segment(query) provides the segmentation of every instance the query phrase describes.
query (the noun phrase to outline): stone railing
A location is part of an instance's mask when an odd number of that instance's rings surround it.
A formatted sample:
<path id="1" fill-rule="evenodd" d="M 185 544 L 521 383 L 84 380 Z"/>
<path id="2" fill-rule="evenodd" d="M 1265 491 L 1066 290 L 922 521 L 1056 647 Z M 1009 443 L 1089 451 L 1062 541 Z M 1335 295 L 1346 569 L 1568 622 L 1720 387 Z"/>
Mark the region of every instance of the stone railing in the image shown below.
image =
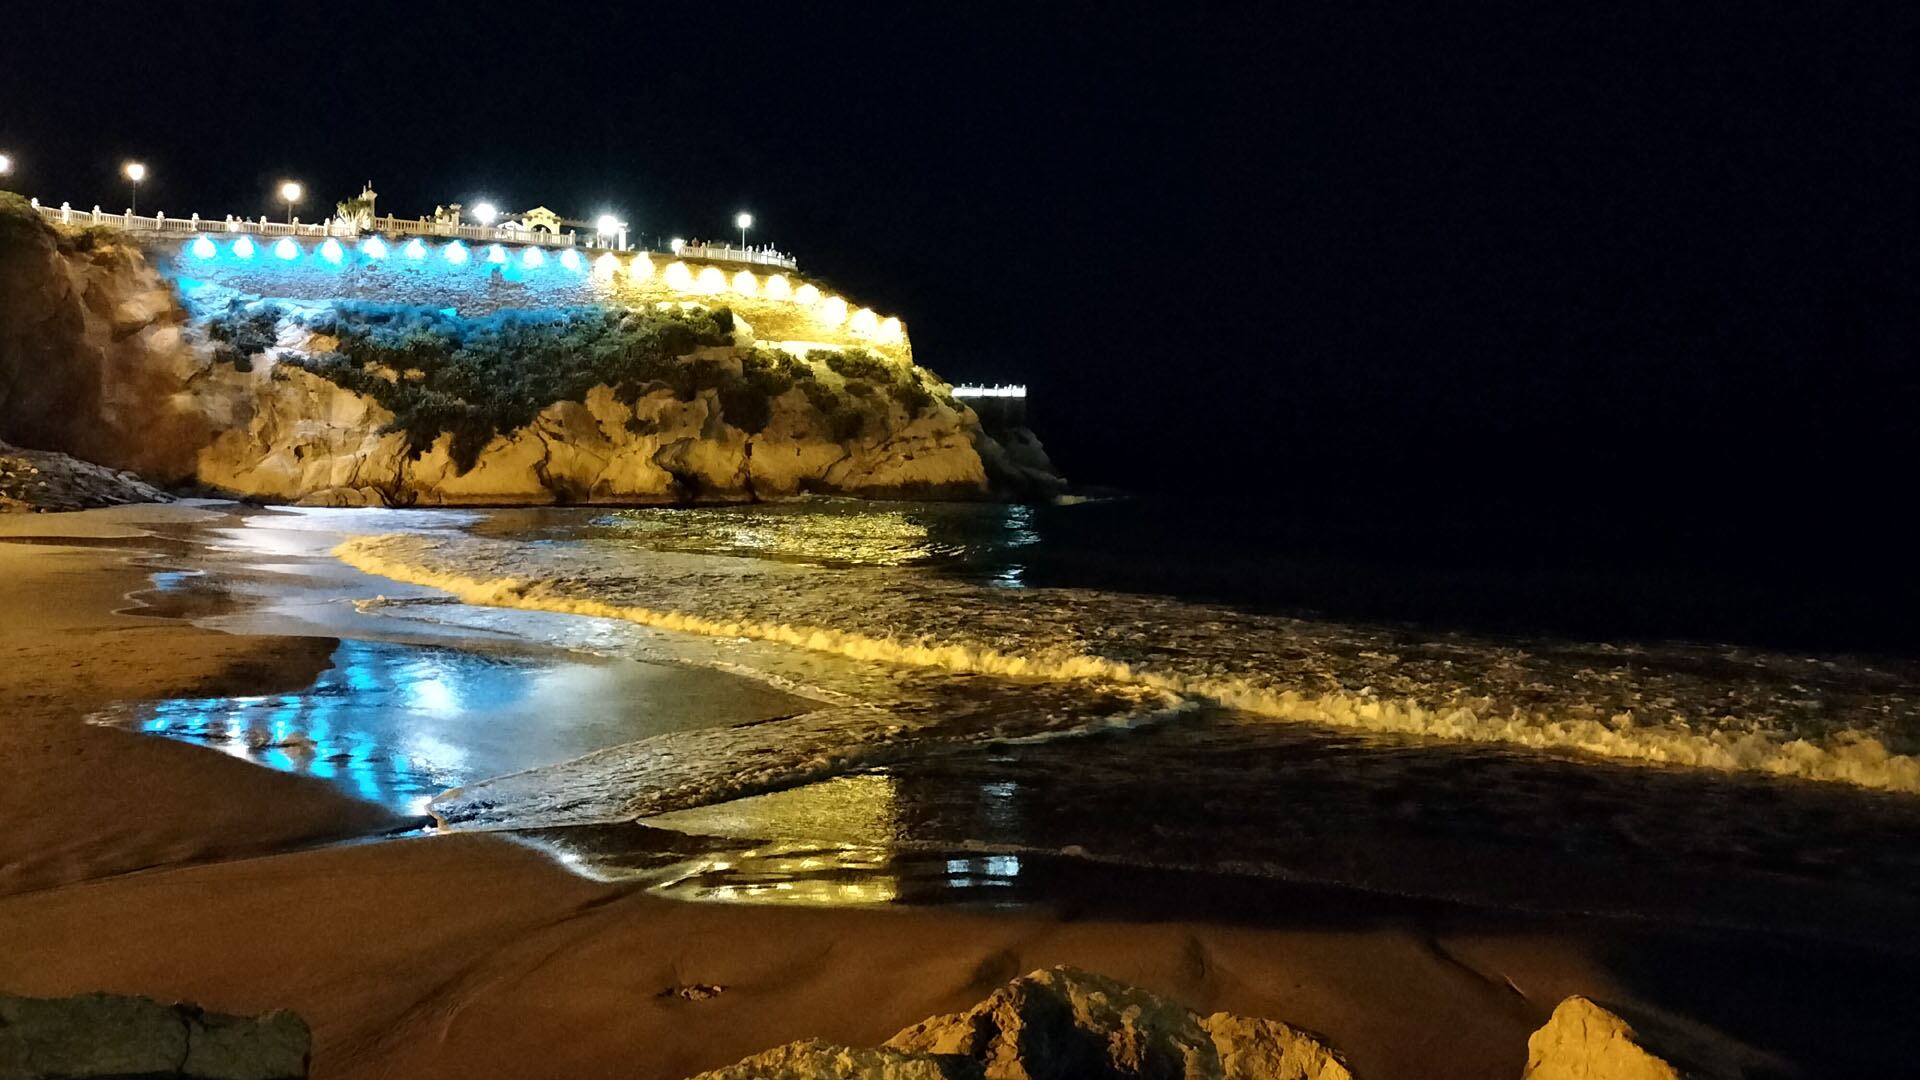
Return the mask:
<path id="1" fill-rule="evenodd" d="M 268 236 L 355 237 L 363 231 L 352 221 L 330 218 L 318 223 L 276 221 L 266 218 L 202 218 L 199 214 L 171 218 L 162 211 L 151 216 L 104 212 L 97 205 L 90 210 L 76 210 L 66 203 L 57 208 L 40 205 L 35 199 L 33 205 L 43 219 L 51 223 L 74 226 L 110 226 L 127 232 L 185 237 L 203 233 L 239 233 Z M 595 246 L 579 244 L 574 232 L 554 233 L 509 227 L 401 219 L 390 216 L 374 219 L 371 232 L 392 235 L 417 235 L 554 247 Z"/>
<path id="2" fill-rule="evenodd" d="M 674 254 L 690 259 L 781 267 L 787 269 L 797 269 L 797 264 L 792 257 L 783 253 L 747 248 L 737 248 L 730 245 L 688 244 L 682 243 L 674 249 Z"/>

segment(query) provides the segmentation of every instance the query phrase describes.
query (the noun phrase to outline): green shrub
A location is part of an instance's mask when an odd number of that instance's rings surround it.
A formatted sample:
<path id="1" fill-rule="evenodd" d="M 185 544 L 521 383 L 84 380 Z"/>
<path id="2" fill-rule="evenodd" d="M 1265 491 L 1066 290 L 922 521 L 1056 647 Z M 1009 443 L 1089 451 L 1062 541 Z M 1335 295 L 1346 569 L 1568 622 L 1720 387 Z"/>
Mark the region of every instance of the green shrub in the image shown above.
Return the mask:
<path id="1" fill-rule="evenodd" d="M 730 310 L 639 310 L 590 308 L 503 312 L 481 318 L 461 318 L 434 309 L 342 302 L 306 321 L 311 330 L 338 338 L 337 352 L 289 361 L 352 391 L 374 399 L 395 415 L 387 430 L 404 432 L 409 453 L 418 456 L 444 432 L 452 435 L 450 453 L 459 470 L 469 470 L 492 437 L 527 426 L 547 407 L 559 401 L 582 401 L 594 386 L 606 384 L 629 405 L 664 388 L 689 401 L 708 388 L 719 392 L 724 419 L 755 434 L 771 419 L 770 388 L 781 383 L 779 373 L 762 365 L 751 376 L 735 374 L 726 362 L 685 357 L 697 347 L 730 345 L 733 320 Z M 247 326 L 228 319 L 220 333 L 237 340 L 247 332 Z M 376 373 L 383 370 L 420 375 L 392 381 Z"/>
<path id="2" fill-rule="evenodd" d="M 243 372 L 252 370 L 252 357 L 276 345 L 281 314 L 279 307 L 270 303 L 243 304 L 236 301 L 223 313 L 208 319 L 205 329 L 214 344 L 214 358 L 216 362 L 224 362 Z"/>

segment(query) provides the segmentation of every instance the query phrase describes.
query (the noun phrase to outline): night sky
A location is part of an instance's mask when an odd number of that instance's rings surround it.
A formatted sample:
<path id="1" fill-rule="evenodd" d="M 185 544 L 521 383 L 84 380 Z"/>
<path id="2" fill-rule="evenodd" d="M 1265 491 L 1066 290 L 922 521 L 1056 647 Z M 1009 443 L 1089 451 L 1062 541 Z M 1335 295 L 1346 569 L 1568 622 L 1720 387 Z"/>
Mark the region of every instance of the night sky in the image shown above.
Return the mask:
<path id="1" fill-rule="evenodd" d="M 735 209 L 756 214 L 754 238 L 796 253 L 803 269 L 908 322 L 920 360 L 951 379 L 1028 382 L 1035 426 L 1074 479 L 1152 492 L 1242 494 L 1351 520 L 1481 516 L 1567 534 L 1602 528 L 1626 542 L 1684 546 L 1686 537 L 1886 537 L 1913 502 L 1920 259 L 1920 65 L 1913 26 L 1820 6 L 1753 3 L 1571 13 L 1571 5 L 1444 5 L 1425 17 L 1366 5 L 715 5 L 682 6 L 404 5 L 25 5 L 9 10 L 0 50 L 0 147 L 18 161 L 10 186 L 52 202 L 124 204 L 117 164 L 136 155 L 152 169 L 141 204 L 175 213 L 276 212 L 271 190 L 286 175 L 308 184 L 310 218 L 372 179 L 385 211 L 414 216 L 451 200 L 624 214 L 641 236 L 726 236 Z"/>

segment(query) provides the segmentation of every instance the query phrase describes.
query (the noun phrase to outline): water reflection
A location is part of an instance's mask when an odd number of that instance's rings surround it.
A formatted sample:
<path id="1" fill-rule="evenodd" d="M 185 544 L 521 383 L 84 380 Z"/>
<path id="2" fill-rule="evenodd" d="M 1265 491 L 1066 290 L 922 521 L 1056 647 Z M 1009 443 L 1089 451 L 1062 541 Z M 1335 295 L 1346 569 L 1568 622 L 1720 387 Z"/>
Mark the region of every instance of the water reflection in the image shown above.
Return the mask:
<path id="1" fill-rule="evenodd" d="M 659 733 L 791 712 L 791 698 L 717 673 L 691 672 L 628 661 L 492 654 L 480 651 L 388 642 L 342 640 L 334 651 L 331 666 L 306 690 L 282 695 L 178 698 L 142 704 L 95 720 L 203 745 L 267 767 L 323 779 L 352 795 L 404 814 L 422 814 L 431 798 L 452 786 L 552 763 Z"/>

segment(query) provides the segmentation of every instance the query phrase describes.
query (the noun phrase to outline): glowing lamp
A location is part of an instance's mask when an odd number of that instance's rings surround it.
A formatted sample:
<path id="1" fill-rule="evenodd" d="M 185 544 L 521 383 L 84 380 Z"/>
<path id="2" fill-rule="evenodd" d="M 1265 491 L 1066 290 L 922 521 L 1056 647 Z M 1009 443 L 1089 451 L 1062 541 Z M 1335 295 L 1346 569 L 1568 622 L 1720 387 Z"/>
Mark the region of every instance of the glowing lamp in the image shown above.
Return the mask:
<path id="1" fill-rule="evenodd" d="M 538 247 L 529 247 L 524 250 L 522 257 L 522 263 L 525 268 L 532 269 L 542 266 L 545 260 L 544 252 Z"/>
<path id="2" fill-rule="evenodd" d="M 636 282 L 644 281 L 651 277 L 654 268 L 651 259 L 643 253 L 638 255 L 633 259 L 628 268 L 629 279 Z"/>
<path id="3" fill-rule="evenodd" d="M 403 248 L 403 253 L 407 259 L 418 261 L 426 256 L 426 247 L 419 238 L 413 238 Z"/>
<path id="4" fill-rule="evenodd" d="M 856 334 L 871 337 L 877 335 L 879 328 L 878 318 L 871 309 L 863 307 L 854 312 L 849 322 L 849 330 Z"/>
<path id="5" fill-rule="evenodd" d="M 125 176 L 132 182 L 136 184 L 144 180 L 147 172 L 146 167 L 141 162 L 129 161 L 123 166 Z"/>
<path id="6" fill-rule="evenodd" d="M 283 237 L 273 246 L 273 252 L 276 257 L 283 260 L 290 261 L 297 259 L 300 253 L 299 247 L 291 238 Z"/>
<path id="7" fill-rule="evenodd" d="M 474 217 L 484 225 L 492 225 L 498 216 L 497 208 L 489 202 L 479 202 L 473 208 Z"/>
<path id="8" fill-rule="evenodd" d="M 610 281 L 619 269 L 620 261 L 616 256 L 610 253 L 604 253 L 595 259 L 593 266 L 593 274 L 596 279 Z"/>
<path id="9" fill-rule="evenodd" d="M 612 214 L 603 214 L 596 219 L 596 229 L 599 235 L 608 236 L 616 234 L 620 228 L 620 223 Z"/>
<path id="10" fill-rule="evenodd" d="M 327 262 L 338 265 L 342 262 L 343 252 L 341 245 L 335 239 L 329 238 L 323 244 L 320 249 L 320 254 Z"/>
<path id="11" fill-rule="evenodd" d="M 745 270 L 740 270 L 734 276 L 731 283 L 731 287 L 734 292 L 743 296 L 755 296 L 758 292 L 758 283 L 753 274 Z"/>
<path id="12" fill-rule="evenodd" d="M 7 154 L 0 154 L 0 176 L 8 175 L 12 169 L 12 159 Z"/>
<path id="13" fill-rule="evenodd" d="M 242 236 L 233 243 L 232 250 L 233 254 L 240 259 L 250 259 L 255 253 L 256 248 L 250 237 Z"/>
<path id="14" fill-rule="evenodd" d="M 387 245 L 377 235 L 369 238 L 361 244 L 361 251 L 370 258 L 378 260 L 386 258 L 389 253 Z"/>
<path id="15" fill-rule="evenodd" d="M 810 307 L 818 304 L 822 297 L 816 286 L 807 283 L 800 286 L 793 294 L 793 299 L 796 303 Z"/>
<path id="16" fill-rule="evenodd" d="M 818 307 L 816 317 L 824 324 L 829 327 L 838 327 L 846 321 L 848 313 L 847 304 L 845 300 L 837 296 L 829 296 Z"/>
<path id="17" fill-rule="evenodd" d="M 678 255 L 686 245 L 686 240 L 676 237 L 671 239 L 669 246 L 672 253 Z"/>
<path id="18" fill-rule="evenodd" d="M 217 250 L 213 242 L 206 236 L 199 236 L 192 242 L 191 249 L 193 255 L 201 259 L 210 259 L 216 256 Z"/>
<path id="19" fill-rule="evenodd" d="M 789 281 L 784 275 L 774 274 L 769 277 L 765 283 L 762 294 L 768 299 L 785 301 L 792 299 L 792 291 Z"/>
<path id="20" fill-rule="evenodd" d="M 727 284 L 725 274 L 718 267 L 708 266 L 701 271 L 696 279 L 696 291 L 709 294 L 715 294 L 725 291 Z"/>
<path id="21" fill-rule="evenodd" d="M 693 282 L 691 271 L 683 262 L 675 261 L 666 268 L 664 275 L 665 283 L 676 292 L 688 292 L 692 290 Z"/>
<path id="22" fill-rule="evenodd" d="M 743 230 L 751 228 L 753 221 L 753 216 L 747 212 L 741 212 L 736 215 L 735 223 L 736 228 Z"/>
<path id="23" fill-rule="evenodd" d="M 508 257 L 503 247 L 497 243 L 489 246 L 487 250 L 487 262 L 491 264 L 503 264 L 507 262 Z"/>
<path id="24" fill-rule="evenodd" d="M 563 267 L 571 271 L 579 271 L 582 265 L 580 256 L 577 251 L 570 249 L 561 254 L 560 262 Z"/>

